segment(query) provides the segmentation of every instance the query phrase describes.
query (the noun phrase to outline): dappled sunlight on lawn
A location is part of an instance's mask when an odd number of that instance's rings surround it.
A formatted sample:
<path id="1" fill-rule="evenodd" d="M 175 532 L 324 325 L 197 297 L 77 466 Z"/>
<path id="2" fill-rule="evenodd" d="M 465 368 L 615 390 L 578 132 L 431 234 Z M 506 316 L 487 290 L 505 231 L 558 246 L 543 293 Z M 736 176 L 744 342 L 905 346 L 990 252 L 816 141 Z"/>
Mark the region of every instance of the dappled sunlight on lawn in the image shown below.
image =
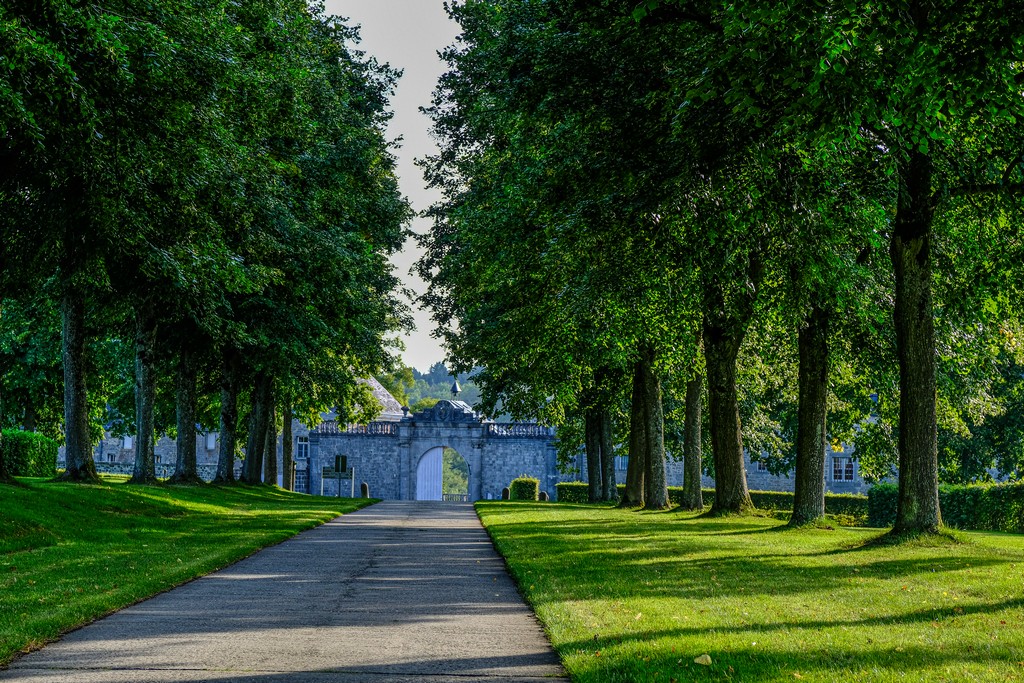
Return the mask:
<path id="1" fill-rule="evenodd" d="M 643 514 L 606 507 L 480 503 L 478 511 L 576 681 L 674 680 L 839 680 L 890 681 L 1024 680 L 1024 538 L 1002 534 L 964 534 L 965 543 L 872 545 L 880 530 L 787 529 L 777 520 L 761 517 L 715 519 L 688 513 Z M 705 653 L 712 658 L 709 667 L 693 661 Z"/>

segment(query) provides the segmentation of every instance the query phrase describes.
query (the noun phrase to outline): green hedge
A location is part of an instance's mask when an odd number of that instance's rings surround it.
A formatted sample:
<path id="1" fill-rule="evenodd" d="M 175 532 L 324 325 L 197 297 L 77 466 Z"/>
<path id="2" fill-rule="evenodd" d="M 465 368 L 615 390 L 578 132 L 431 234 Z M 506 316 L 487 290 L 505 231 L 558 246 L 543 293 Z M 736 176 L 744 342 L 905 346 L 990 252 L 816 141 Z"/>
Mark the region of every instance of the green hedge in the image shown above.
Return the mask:
<path id="1" fill-rule="evenodd" d="M 867 521 L 869 514 L 869 501 L 867 496 L 850 494 L 826 494 L 826 512 L 831 515 L 846 517 L 850 523 L 863 525 Z M 750 496 L 756 508 L 766 510 L 791 511 L 793 506 L 793 492 L 751 491 Z M 556 484 L 557 500 L 561 502 L 576 503 L 588 503 L 588 485 L 584 482 L 566 482 Z M 669 487 L 669 498 L 673 505 L 681 505 L 683 489 L 679 487 Z M 714 489 L 703 489 L 705 502 L 713 500 Z M 619 484 L 620 496 L 625 485 Z"/>
<path id="2" fill-rule="evenodd" d="M 940 510 L 944 524 L 964 530 L 981 530 L 1002 531 L 1024 533 L 1024 482 L 1008 484 L 951 485 L 945 484 L 939 487 Z M 898 492 L 896 484 L 881 484 L 873 487 L 869 493 L 869 525 L 878 527 L 891 526 L 895 523 Z"/>
<path id="3" fill-rule="evenodd" d="M 58 445 L 55 441 L 36 433 L 16 430 L 4 430 L 0 442 L 0 471 L 10 476 L 55 477 Z"/>
<path id="4" fill-rule="evenodd" d="M 509 488 L 510 492 L 510 500 L 529 501 L 537 501 L 539 496 L 539 480 L 526 476 L 521 476 L 511 481 Z"/>

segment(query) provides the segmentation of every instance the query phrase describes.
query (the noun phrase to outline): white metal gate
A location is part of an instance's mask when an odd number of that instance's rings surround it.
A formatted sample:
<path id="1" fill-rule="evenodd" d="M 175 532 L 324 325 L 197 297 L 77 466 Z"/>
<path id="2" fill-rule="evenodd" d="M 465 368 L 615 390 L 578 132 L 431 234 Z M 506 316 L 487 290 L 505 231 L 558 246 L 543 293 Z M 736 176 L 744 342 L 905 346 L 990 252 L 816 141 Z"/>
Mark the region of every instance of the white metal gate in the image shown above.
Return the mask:
<path id="1" fill-rule="evenodd" d="M 416 500 L 442 500 L 442 483 L 444 447 L 436 447 L 427 451 L 420 460 L 417 469 Z"/>

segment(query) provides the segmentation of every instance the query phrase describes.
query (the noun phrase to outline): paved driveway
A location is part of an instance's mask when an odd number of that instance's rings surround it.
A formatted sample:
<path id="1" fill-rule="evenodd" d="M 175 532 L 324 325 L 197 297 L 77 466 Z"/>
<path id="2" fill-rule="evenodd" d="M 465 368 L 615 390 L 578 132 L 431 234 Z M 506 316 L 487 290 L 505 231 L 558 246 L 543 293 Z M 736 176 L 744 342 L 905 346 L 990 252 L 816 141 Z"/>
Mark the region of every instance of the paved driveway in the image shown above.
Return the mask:
<path id="1" fill-rule="evenodd" d="M 437 683 L 491 681 L 548 681 L 565 675 L 537 621 L 522 600 L 469 503 L 384 502 L 337 519 L 229 567 L 95 622 L 32 654 L 20 658 L 0 673 L 0 680 L 28 683 L 170 682 L 323 683 L 426 681 Z"/>

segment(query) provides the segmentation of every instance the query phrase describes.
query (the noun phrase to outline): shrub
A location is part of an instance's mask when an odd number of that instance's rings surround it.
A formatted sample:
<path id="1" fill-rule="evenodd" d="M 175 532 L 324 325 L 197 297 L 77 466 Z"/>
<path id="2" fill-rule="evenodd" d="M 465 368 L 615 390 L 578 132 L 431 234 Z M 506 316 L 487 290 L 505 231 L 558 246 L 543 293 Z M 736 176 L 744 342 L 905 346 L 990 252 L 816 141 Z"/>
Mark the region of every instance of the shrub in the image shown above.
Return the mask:
<path id="1" fill-rule="evenodd" d="M 0 443 L 0 473 L 5 473 L 10 476 L 22 476 L 51 477 L 55 476 L 58 445 L 55 441 L 37 433 L 15 430 L 4 430 L 2 434 L 2 443 Z"/>
<path id="2" fill-rule="evenodd" d="M 898 489 L 897 485 L 888 483 L 874 485 L 868 492 L 868 524 L 872 527 L 880 527 L 891 526 L 895 520 Z"/>
<path id="3" fill-rule="evenodd" d="M 940 511 L 944 524 L 965 530 L 985 530 L 1023 533 L 1024 529 L 1024 482 L 1006 484 L 940 485 L 939 490 Z M 891 526 L 895 523 L 898 488 L 895 484 L 881 484 L 873 487 L 869 493 L 869 525 L 874 526 Z"/>
<path id="4" fill-rule="evenodd" d="M 524 475 L 515 479 L 511 482 L 509 487 L 510 493 L 510 500 L 518 500 L 537 501 L 539 496 L 539 480 L 535 478 Z"/>
<path id="5" fill-rule="evenodd" d="M 556 500 L 559 502 L 572 503 L 587 503 L 589 499 L 588 485 L 584 482 L 569 482 L 557 483 L 555 487 L 556 491 Z"/>
<path id="6" fill-rule="evenodd" d="M 848 525 L 864 525 L 868 518 L 868 497 L 854 494 L 826 494 L 826 513 L 841 518 L 841 523 Z M 791 511 L 793 507 L 793 492 L 751 491 L 750 496 L 756 508 L 768 511 Z M 587 503 L 589 499 L 587 483 L 575 481 L 556 484 L 557 501 L 561 502 L 574 503 Z M 668 487 L 670 503 L 677 506 L 681 504 L 683 493 L 682 487 Z M 706 504 L 714 499 L 714 489 L 702 489 Z M 625 485 L 619 483 L 618 488 L 621 497 Z"/>

